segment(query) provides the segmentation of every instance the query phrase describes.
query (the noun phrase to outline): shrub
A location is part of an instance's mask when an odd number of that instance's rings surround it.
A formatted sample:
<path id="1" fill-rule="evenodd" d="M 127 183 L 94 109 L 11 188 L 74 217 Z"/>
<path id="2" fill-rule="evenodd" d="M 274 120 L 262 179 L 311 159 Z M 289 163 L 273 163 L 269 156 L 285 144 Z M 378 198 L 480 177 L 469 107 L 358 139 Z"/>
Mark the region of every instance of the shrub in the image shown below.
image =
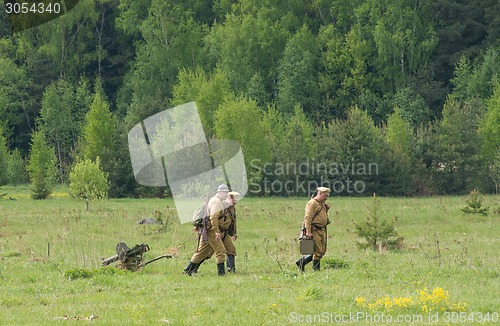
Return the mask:
<path id="1" fill-rule="evenodd" d="M 75 198 L 79 198 L 91 200 L 107 198 L 108 192 L 109 191 L 108 174 L 103 172 L 100 166 L 100 160 L 98 156 L 95 162 L 89 159 L 85 159 L 75 164 L 69 176 L 69 181 L 70 195 Z"/>
<path id="2" fill-rule="evenodd" d="M 357 244 L 359 248 L 365 249 L 371 247 L 374 251 L 396 247 L 400 247 L 399 243 L 403 238 L 393 238 L 398 236 L 394 225 L 396 220 L 395 219 L 388 221 L 380 218 L 380 201 L 374 193 L 373 198 L 373 203 L 366 221 L 359 223 L 354 222 L 355 228 L 355 233 L 360 237 L 364 238 L 366 241 L 359 241 Z"/>
<path id="3" fill-rule="evenodd" d="M 481 194 L 477 189 L 475 189 L 470 192 L 468 197 L 466 198 L 466 202 L 468 206 L 461 207 L 461 211 L 467 214 L 480 214 L 487 215 L 488 213 L 489 207 L 482 207 L 482 204 L 484 200 L 484 198 Z"/>

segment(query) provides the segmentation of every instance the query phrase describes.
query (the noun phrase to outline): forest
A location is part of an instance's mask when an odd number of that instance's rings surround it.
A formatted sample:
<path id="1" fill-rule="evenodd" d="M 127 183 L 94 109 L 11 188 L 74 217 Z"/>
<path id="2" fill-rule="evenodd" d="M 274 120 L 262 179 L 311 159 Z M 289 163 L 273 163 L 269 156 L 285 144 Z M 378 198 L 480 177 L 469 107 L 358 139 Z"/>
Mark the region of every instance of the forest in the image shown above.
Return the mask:
<path id="1" fill-rule="evenodd" d="M 320 185 L 333 182 L 343 186 L 334 191 L 338 195 L 427 196 L 437 194 L 466 194 L 476 188 L 485 193 L 498 193 L 500 180 L 500 2 L 495 0 L 93 0 L 80 0 L 76 6 L 60 17 L 35 27 L 19 31 L 14 30 L 5 10 L 0 11 L 0 185 L 32 183 L 35 198 L 47 198 L 53 184 L 69 184 L 77 166 L 86 175 L 94 163 L 105 178 L 106 197 L 169 196 L 169 187 L 144 187 L 134 180 L 126 136 L 133 126 L 153 114 L 195 100 L 207 139 L 232 139 L 240 144 L 244 155 L 251 195 L 260 196 L 294 196 L 311 195 L 308 188 L 296 185 L 313 181 Z M 362 190 L 349 191 L 348 184 L 363 184 Z M 291 180 L 294 187 L 273 187 Z"/>

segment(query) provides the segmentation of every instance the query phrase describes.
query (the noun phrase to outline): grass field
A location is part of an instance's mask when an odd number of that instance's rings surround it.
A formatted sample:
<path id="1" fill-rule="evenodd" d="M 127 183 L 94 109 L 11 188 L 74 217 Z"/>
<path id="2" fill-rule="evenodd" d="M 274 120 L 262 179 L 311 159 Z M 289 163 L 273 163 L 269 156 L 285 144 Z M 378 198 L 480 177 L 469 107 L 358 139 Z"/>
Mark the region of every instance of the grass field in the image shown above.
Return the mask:
<path id="1" fill-rule="evenodd" d="M 85 202 L 69 198 L 63 189 L 57 190 L 51 200 L 32 201 L 26 188 L 3 188 L 0 193 L 7 193 L 0 201 L 0 325 L 50 325 L 88 323 L 103 325 L 276 325 L 302 324 L 409 325 L 499 325 L 500 301 L 500 215 L 492 212 L 487 216 L 463 214 L 458 208 L 465 205 L 464 197 L 402 198 L 381 198 L 382 217 L 396 218 L 399 235 L 405 238 L 403 250 L 384 252 L 364 251 L 356 248 L 357 237 L 353 232 L 353 222 L 366 220 L 372 198 L 330 198 L 332 223 L 329 227 L 328 250 L 320 272 L 312 272 L 310 263 L 303 274 L 298 273 L 294 261 L 299 258 L 297 240 L 306 198 L 244 198 L 238 206 L 237 274 L 218 278 L 214 259 L 204 262 L 198 274 L 191 277 L 181 274 L 197 244 L 190 225 L 178 223 L 172 199 L 122 199 L 93 203 L 88 211 Z M 152 250 L 144 254 L 148 260 L 165 253 L 175 253 L 174 258 L 160 260 L 135 273 L 100 267 L 102 258 L 112 256 L 119 240 L 131 246 L 146 242 Z M 161 216 L 164 225 L 137 225 L 137 220 Z M 486 196 L 485 206 L 500 207 L 500 197 Z"/>

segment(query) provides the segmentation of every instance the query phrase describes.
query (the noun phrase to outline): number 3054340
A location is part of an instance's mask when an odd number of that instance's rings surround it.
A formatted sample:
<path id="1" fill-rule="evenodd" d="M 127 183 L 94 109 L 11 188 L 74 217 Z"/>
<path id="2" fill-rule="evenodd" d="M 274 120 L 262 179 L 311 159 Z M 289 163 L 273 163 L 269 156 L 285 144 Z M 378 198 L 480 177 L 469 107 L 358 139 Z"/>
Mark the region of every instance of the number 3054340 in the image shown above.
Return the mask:
<path id="1" fill-rule="evenodd" d="M 46 3 L 40 2 L 36 3 L 24 2 L 16 2 L 13 1 L 5 3 L 5 12 L 8 14 L 27 14 L 29 13 L 34 14 L 38 14 L 53 13 L 57 14 L 61 12 L 61 4 L 58 2 L 50 2 Z"/>
<path id="2" fill-rule="evenodd" d="M 499 321 L 499 314 L 496 312 L 491 313 L 471 312 L 446 312 L 443 314 L 444 322 L 451 323 L 466 323 L 471 322 L 480 323 L 493 322 L 495 323 Z"/>

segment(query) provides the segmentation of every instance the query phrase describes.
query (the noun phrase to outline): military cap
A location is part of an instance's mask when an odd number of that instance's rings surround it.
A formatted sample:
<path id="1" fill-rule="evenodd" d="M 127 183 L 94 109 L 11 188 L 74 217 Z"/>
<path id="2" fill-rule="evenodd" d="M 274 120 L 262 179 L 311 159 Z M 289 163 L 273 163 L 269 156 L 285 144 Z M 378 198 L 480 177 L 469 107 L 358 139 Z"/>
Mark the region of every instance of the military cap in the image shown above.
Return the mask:
<path id="1" fill-rule="evenodd" d="M 217 192 L 228 192 L 230 191 L 227 185 L 226 184 L 222 184 L 218 187 Z"/>
<path id="2" fill-rule="evenodd" d="M 330 194 L 331 190 L 330 188 L 324 187 L 318 187 L 317 190 L 322 193 L 325 193 Z"/>
<path id="3" fill-rule="evenodd" d="M 234 196 L 232 197 L 238 198 L 242 195 L 241 194 L 235 191 L 231 191 L 227 194 L 230 196 Z"/>

